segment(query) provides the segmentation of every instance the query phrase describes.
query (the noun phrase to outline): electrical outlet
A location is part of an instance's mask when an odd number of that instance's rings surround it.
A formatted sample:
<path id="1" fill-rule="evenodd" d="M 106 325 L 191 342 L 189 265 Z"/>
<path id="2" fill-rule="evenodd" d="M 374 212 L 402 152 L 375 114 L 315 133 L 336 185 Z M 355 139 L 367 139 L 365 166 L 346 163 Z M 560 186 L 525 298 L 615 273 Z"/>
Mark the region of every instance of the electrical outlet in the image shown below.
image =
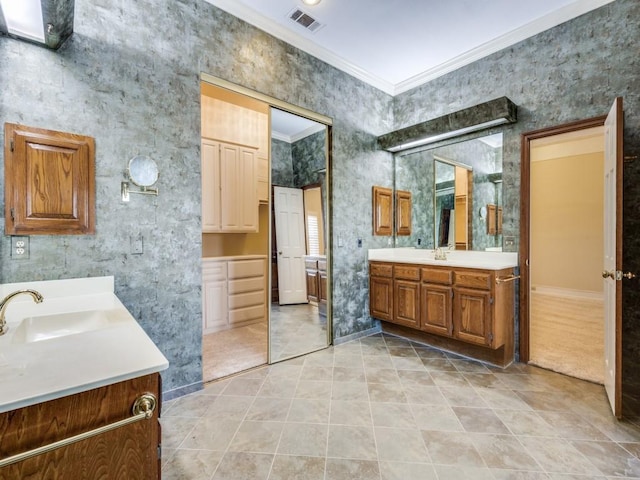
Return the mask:
<path id="1" fill-rule="evenodd" d="M 29 236 L 11 236 L 11 259 L 29 259 L 30 253 Z"/>

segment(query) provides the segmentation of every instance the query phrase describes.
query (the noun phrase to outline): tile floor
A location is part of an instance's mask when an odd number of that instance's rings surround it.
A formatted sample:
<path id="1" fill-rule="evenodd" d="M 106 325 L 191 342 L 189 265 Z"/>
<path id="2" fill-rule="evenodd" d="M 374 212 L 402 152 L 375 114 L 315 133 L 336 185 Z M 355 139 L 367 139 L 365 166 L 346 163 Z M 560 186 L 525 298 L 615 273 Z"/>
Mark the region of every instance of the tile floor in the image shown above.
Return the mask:
<path id="1" fill-rule="evenodd" d="M 279 305 L 272 302 L 270 319 L 271 337 L 271 354 L 272 362 L 320 349 L 326 347 L 328 342 L 326 324 L 326 317 L 319 314 L 317 306 L 311 304 L 289 305 Z"/>
<path id="2" fill-rule="evenodd" d="M 396 337 L 379 334 L 209 384 L 203 391 L 165 403 L 163 413 L 163 479 L 218 480 L 369 480 L 491 480 L 576 480 L 640 478 L 640 428 L 632 422 L 617 422 L 610 413 L 603 387 L 521 364 L 514 365 L 502 371 Z"/>

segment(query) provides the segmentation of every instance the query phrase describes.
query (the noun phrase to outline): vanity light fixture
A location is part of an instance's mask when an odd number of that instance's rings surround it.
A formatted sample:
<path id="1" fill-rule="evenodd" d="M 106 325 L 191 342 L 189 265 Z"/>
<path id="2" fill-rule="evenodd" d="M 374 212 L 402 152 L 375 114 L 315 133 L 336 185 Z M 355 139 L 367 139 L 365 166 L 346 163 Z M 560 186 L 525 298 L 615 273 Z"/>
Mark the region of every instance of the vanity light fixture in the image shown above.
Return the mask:
<path id="1" fill-rule="evenodd" d="M 0 0 L 0 35 L 24 40 L 45 46 L 54 50 L 60 47 L 73 32 L 74 10 L 74 0 Z"/>
<path id="2" fill-rule="evenodd" d="M 310 6 L 314 6 L 320 3 L 322 1 L 320 0 L 302 0 L 302 2 L 306 5 Z"/>
<path id="3" fill-rule="evenodd" d="M 392 152 L 397 152 L 447 139 L 499 125 L 517 122 L 517 106 L 506 97 L 502 97 L 484 103 L 389 133 L 378 137 L 378 144 L 380 148 Z"/>

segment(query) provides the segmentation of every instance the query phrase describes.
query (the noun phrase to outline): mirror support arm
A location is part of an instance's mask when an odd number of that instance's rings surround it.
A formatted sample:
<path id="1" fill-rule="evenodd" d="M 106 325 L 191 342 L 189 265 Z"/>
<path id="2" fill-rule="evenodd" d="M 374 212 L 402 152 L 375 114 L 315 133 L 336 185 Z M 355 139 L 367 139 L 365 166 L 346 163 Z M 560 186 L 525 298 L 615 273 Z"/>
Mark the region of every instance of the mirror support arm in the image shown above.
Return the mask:
<path id="1" fill-rule="evenodd" d="M 129 183 L 124 181 L 121 184 L 121 197 L 123 202 L 128 202 L 130 199 L 130 194 L 152 195 L 157 196 L 158 194 L 158 189 L 156 188 L 141 187 L 139 191 L 129 189 Z"/>

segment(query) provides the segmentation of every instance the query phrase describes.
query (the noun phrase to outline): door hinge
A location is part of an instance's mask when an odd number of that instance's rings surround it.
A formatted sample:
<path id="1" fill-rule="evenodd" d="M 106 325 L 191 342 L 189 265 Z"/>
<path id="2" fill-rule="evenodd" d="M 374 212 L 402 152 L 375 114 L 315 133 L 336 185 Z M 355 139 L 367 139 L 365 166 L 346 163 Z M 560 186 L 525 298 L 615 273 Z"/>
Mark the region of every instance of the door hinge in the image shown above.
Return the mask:
<path id="1" fill-rule="evenodd" d="M 494 303 L 494 298 L 492 297 L 490 297 L 489 302 L 491 305 Z"/>
<path id="2" fill-rule="evenodd" d="M 14 152 L 15 145 L 14 143 L 14 139 L 10 139 L 10 151 L 13 152 Z"/>
<path id="3" fill-rule="evenodd" d="M 10 214 L 12 222 L 15 222 L 15 212 L 13 207 L 11 207 L 10 210 Z"/>
<path id="4" fill-rule="evenodd" d="M 160 459 L 162 458 L 162 448 L 161 444 L 158 444 L 157 449 L 157 458 Z"/>
<path id="5" fill-rule="evenodd" d="M 494 339 L 493 333 L 489 333 L 488 338 L 490 343 L 493 342 L 493 337 Z"/>

